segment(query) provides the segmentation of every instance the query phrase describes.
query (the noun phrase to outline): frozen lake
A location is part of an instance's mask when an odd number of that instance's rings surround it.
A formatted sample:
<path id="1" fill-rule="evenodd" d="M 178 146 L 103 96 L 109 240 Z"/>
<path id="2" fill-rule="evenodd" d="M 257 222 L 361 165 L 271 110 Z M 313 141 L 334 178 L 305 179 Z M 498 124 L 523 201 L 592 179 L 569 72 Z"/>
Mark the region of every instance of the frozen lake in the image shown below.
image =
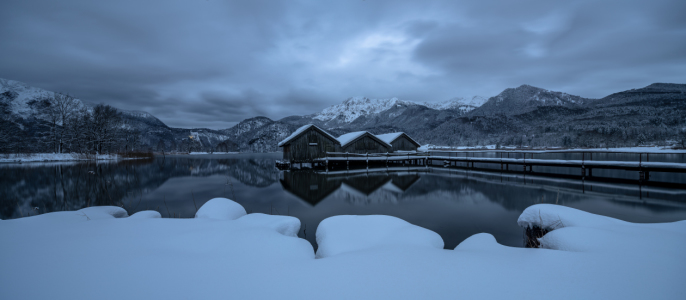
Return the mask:
<path id="1" fill-rule="evenodd" d="M 175 156 L 159 157 L 150 161 L 0 164 L 0 218 L 6 219 L 64 210 L 76 210 L 87 206 L 102 205 L 122 206 L 131 214 L 143 210 L 157 210 L 165 217 L 191 218 L 202 204 L 214 197 L 229 197 L 244 206 L 248 212 L 297 216 L 303 224 L 299 234 L 314 244 L 317 225 L 327 217 L 345 214 L 365 215 L 374 214 L 392 215 L 439 233 L 445 242 L 445 247 L 451 249 L 471 235 L 483 232 L 492 233 L 500 244 L 522 247 L 522 230 L 515 221 L 526 207 L 539 203 L 554 203 L 632 222 L 668 222 L 686 219 L 686 190 L 578 180 L 529 175 L 441 168 L 392 168 L 388 170 L 357 170 L 323 173 L 308 171 L 277 171 L 274 166 L 275 160 L 280 158 L 280 154 L 254 154 Z M 683 176 L 677 176 L 675 180 L 681 183 Z"/>

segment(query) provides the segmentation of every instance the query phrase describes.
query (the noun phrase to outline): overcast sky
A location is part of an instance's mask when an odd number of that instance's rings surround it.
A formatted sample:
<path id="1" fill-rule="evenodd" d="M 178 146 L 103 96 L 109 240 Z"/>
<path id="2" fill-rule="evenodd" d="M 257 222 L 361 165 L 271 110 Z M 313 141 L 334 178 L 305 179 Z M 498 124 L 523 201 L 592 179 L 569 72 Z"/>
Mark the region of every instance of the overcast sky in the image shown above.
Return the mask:
<path id="1" fill-rule="evenodd" d="M 227 128 L 246 118 L 262 115 L 275 119 L 296 114 L 310 114 L 355 95 L 376 98 L 396 97 L 417 101 L 441 101 L 460 96 L 494 96 L 506 88 L 525 84 L 592 98 L 599 98 L 618 91 L 642 87 L 654 82 L 686 83 L 686 1 L 550 1 L 455 1 L 383 1 L 371 0 L 319 1 L 119 0 L 115 1 L 33 0 L 1 0 L 0 5 L 0 77 L 20 81 L 49 90 L 69 93 L 87 102 L 109 104 L 119 108 L 148 111 L 173 127 Z"/>

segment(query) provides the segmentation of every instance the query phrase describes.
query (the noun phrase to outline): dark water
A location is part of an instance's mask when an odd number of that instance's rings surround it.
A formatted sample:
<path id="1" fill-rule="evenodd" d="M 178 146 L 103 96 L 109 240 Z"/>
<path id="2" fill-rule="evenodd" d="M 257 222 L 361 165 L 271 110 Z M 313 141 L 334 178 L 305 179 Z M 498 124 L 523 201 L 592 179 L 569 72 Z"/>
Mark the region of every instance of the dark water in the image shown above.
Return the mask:
<path id="1" fill-rule="evenodd" d="M 160 157 L 150 161 L 126 161 L 114 163 L 36 163 L 0 165 L 0 218 L 7 219 L 55 211 L 76 210 L 87 206 L 102 205 L 123 206 L 130 213 L 150 209 L 159 211 L 164 217 L 193 217 L 197 208 L 213 197 L 233 198 L 249 212 L 297 216 L 303 224 L 299 235 L 314 243 L 316 227 L 326 217 L 344 214 L 366 215 L 371 214 L 392 215 L 439 233 L 444 239 L 446 248 L 453 248 L 467 237 L 482 232 L 492 233 L 501 244 L 522 247 L 522 230 L 515 221 L 526 207 L 539 203 L 555 203 L 632 222 L 668 222 L 686 219 L 686 190 L 600 182 L 484 171 L 469 171 L 461 169 L 414 167 L 402 167 L 379 170 L 332 171 L 324 174 L 310 171 L 278 171 L 273 167 L 280 154 L 241 154 L 233 155 Z"/>

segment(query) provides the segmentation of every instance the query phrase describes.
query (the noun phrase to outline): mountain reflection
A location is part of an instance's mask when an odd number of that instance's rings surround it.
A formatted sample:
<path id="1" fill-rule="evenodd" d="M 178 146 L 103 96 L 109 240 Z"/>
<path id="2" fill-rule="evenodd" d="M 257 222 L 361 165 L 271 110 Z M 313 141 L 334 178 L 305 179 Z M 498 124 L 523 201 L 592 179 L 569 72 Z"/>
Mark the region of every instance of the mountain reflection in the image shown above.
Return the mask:
<path id="1" fill-rule="evenodd" d="M 607 198 L 624 205 L 637 205 L 657 212 L 672 209 L 668 206 L 642 201 L 652 198 L 677 201 L 686 197 L 684 190 L 601 183 L 592 183 L 576 180 L 518 174 L 510 174 L 441 168 L 409 167 L 321 172 L 303 170 L 293 171 L 280 171 L 273 167 L 277 154 L 247 154 L 203 157 L 185 156 L 158 157 L 151 160 L 133 160 L 107 162 L 0 164 L 0 218 L 7 219 L 55 211 L 74 210 L 89 206 L 112 205 L 124 207 L 130 213 L 146 209 L 170 210 L 176 215 L 193 216 L 197 206 L 212 198 L 220 196 L 234 198 L 249 210 L 267 212 L 283 203 L 284 190 L 298 199 L 307 207 L 313 208 L 325 202 L 351 206 L 371 206 L 375 204 L 424 203 L 437 199 L 450 202 L 485 202 L 496 204 L 508 211 L 519 211 L 536 203 L 575 203 L 593 197 Z M 172 215 L 165 210 L 165 216 Z"/>

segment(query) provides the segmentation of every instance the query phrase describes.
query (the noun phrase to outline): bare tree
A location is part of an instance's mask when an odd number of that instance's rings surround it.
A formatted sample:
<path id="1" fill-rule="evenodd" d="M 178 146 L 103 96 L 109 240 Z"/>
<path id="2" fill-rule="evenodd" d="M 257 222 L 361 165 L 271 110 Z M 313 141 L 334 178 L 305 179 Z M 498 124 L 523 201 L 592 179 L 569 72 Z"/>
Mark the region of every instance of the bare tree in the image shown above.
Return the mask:
<path id="1" fill-rule="evenodd" d="M 67 94 L 55 93 L 52 103 L 54 113 L 57 117 L 57 122 L 60 127 L 56 127 L 56 136 L 57 152 L 62 153 L 64 144 L 67 139 L 68 130 L 66 129 L 68 121 L 72 119 L 72 117 L 76 112 L 79 105 L 79 102 L 71 96 Z"/>
<path id="2" fill-rule="evenodd" d="M 16 125 L 12 122 L 10 109 L 8 104 L 4 102 L 0 102 L 0 152 L 11 152 L 14 147 L 14 140 L 16 136 Z"/>
<path id="3" fill-rule="evenodd" d="M 165 153 L 165 144 L 163 140 L 164 139 L 160 139 L 157 145 L 157 151 L 161 152 L 163 156 Z"/>
<path id="4" fill-rule="evenodd" d="M 93 108 L 92 112 L 89 116 L 87 128 L 87 133 L 89 142 L 94 150 L 99 153 L 111 150 L 111 146 L 116 143 L 121 123 L 121 113 L 109 105 L 99 104 Z"/>

